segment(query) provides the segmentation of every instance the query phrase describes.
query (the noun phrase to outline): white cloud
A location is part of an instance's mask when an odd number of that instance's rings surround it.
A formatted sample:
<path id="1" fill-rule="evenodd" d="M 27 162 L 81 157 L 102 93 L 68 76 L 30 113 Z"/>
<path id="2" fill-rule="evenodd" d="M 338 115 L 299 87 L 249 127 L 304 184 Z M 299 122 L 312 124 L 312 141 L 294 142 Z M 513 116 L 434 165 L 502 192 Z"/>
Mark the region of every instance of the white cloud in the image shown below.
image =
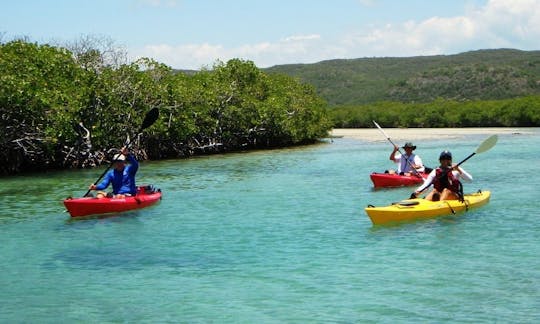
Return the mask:
<path id="1" fill-rule="evenodd" d="M 481 38 L 485 39 L 484 43 L 493 47 L 512 47 L 513 44 L 520 44 L 523 49 L 537 49 L 538 39 L 540 36 L 540 2 L 536 0 L 522 0 L 516 1 L 490 0 L 484 10 L 478 10 L 472 14 L 473 18 L 481 23 L 478 28 L 482 30 Z"/>
<path id="2" fill-rule="evenodd" d="M 285 38 L 284 41 L 289 42 L 299 41 L 310 40 L 316 40 L 321 38 L 320 35 L 314 34 L 310 35 L 298 35 L 290 36 Z"/>
<path id="3" fill-rule="evenodd" d="M 374 27 L 368 30 L 349 35 L 344 40 L 344 44 L 347 44 L 348 52 L 352 57 L 371 56 L 401 56 L 418 55 L 449 54 L 478 49 L 508 47 L 529 50 L 538 49 L 537 40 L 540 36 L 540 2 L 532 0 L 507 1 L 501 0 L 491 0 L 484 7 L 472 8 L 463 16 L 449 17 L 433 17 L 420 22 L 408 21 L 401 24 Z"/>
<path id="4" fill-rule="evenodd" d="M 267 67 L 272 65 L 299 62 L 297 57 L 302 57 L 302 62 L 316 62 L 327 58 L 327 55 L 319 55 L 322 53 L 318 47 L 320 44 L 321 39 L 320 35 L 293 35 L 273 43 L 269 42 L 264 42 L 253 44 L 247 44 L 233 48 L 227 48 L 222 45 L 200 44 L 192 44 L 172 46 L 167 44 L 149 45 L 143 48 L 130 53 L 133 58 L 144 57 L 150 57 L 175 68 L 196 69 L 206 66 L 212 66 L 217 60 L 224 61 L 234 58 L 239 58 L 253 61 L 260 67 Z"/>
<path id="5" fill-rule="evenodd" d="M 229 48 L 223 45 L 207 44 L 167 45 L 149 45 L 130 54 L 134 57 L 148 56 L 175 68 L 199 69 L 203 66 L 210 66 L 217 60 L 226 61 L 232 58 L 239 58 L 254 61 L 258 67 L 266 67 L 279 64 L 298 63 L 311 63 L 329 59 L 388 56 L 404 56 L 450 54 L 479 49 L 508 47 L 526 50 L 537 50 L 540 33 L 540 1 L 534 0 L 491 0 L 483 7 L 468 7 L 464 15 L 452 17 L 433 17 L 420 21 L 411 20 L 400 23 L 391 23 L 384 25 L 372 26 L 330 39 L 317 34 L 299 35 L 290 35 L 274 42 L 264 42 Z"/>
<path id="6" fill-rule="evenodd" d="M 166 64 L 174 68 L 198 69 L 204 66 L 211 65 L 215 60 L 220 59 L 225 61 L 234 57 L 230 57 L 226 54 L 227 50 L 222 45 L 212 45 L 205 43 L 203 44 L 190 44 L 173 46 L 166 44 L 150 45 L 146 46 L 141 50 L 132 53 L 133 58 L 144 57 L 149 57 Z"/>

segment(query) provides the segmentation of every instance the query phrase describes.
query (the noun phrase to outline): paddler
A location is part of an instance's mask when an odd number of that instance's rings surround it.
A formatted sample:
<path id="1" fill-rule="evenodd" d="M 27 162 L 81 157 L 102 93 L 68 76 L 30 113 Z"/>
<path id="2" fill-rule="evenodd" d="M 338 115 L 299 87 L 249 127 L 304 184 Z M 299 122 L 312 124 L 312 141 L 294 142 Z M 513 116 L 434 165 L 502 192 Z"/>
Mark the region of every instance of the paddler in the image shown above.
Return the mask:
<path id="1" fill-rule="evenodd" d="M 389 159 L 397 164 L 397 171 L 393 170 L 388 170 L 388 173 L 392 174 L 397 173 L 401 175 L 406 175 L 417 174 L 420 172 L 424 172 L 425 168 L 421 159 L 419 155 L 412 153 L 417 147 L 410 142 L 408 142 L 402 147 L 406 152 L 403 154 L 395 154 L 399 151 L 399 147 L 395 144 L 391 154 L 390 155 Z"/>
<path id="2" fill-rule="evenodd" d="M 98 192 L 96 196 L 98 198 L 102 198 L 106 196 L 117 198 L 123 198 L 127 196 L 135 195 L 137 191 L 135 177 L 139 166 L 138 162 L 133 155 L 129 152 L 128 148 L 123 147 L 118 154 L 114 155 L 113 160 L 113 168 L 106 173 L 102 182 L 97 185 L 92 184 L 89 188 L 91 190 L 105 190 L 111 182 L 113 190 L 111 195 L 104 192 Z"/>
<path id="3" fill-rule="evenodd" d="M 472 176 L 459 166 L 452 164 L 452 155 L 450 151 L 446 150 L 441 152 L 439 157 L 440 165 L 437 169 L 432 170 L 424 182 L 411 196 L 411 198 L 417 197 L 422 192 L 430 186 L 433 185 L 434 189 L 424 198 L 427 200 L 433 201 L 444 200 L 463 200 L 463 187 L 460 178 L 468 182 L 472 181 Z"/>

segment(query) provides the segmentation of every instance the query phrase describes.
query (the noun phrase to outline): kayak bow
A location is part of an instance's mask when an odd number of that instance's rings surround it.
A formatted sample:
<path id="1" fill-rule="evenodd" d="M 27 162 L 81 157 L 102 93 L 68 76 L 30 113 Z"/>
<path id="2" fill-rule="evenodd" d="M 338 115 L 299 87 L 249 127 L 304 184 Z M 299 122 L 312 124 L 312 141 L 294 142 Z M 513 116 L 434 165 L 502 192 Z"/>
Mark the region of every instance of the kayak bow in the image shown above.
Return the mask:
<path id="1" fill-rule="evenodd" d="M 408 186 L 417 185 L 421 184 L 428 175 L 427 173 L 421 172 L 417 175 L 414 174 L 410 175 L 404 175 L 384 173 L 378 173 L 374 172 L 369 175 L 372 181 L 375 188 L 392 187 Z"/>

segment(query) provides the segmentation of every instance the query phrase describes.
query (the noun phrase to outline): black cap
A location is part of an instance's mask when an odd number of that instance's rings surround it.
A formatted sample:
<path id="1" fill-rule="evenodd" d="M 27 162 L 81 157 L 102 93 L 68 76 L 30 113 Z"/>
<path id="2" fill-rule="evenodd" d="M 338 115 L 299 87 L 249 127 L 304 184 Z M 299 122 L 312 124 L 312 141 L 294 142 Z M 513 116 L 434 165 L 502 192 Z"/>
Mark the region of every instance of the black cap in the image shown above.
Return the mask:
<path id="1" fill-rule="evenodd" d="M 441 151 L 439 158 L 439 160 L 446 159 L 450 159 L 450 160 L 452 159 L 452 155 L 450 151 L 446 150 L 442 152 Z"/>

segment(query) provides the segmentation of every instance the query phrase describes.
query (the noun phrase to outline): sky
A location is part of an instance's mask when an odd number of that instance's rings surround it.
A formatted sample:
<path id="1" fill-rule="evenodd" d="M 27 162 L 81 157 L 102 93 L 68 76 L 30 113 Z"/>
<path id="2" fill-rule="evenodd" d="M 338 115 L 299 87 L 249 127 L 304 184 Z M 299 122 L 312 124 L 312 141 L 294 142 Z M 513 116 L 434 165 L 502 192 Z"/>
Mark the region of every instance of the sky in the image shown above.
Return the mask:
<path id="1" fill-rule="evenodd" d="M 218 60 L 224 62 L 234 58 L 253 61 L 259 69 L 281 64 L 312 63 L 333 59 L 346 59 L 368 57 L 401 57 L 435 55 L 448 55 L 482 49 L 509 48 L 524 50 L 540 50 L 540 0 L 47 0 L 3 0 L 0 9 L 0 41 L 5 42 L 22 37 L 33 42 L 58 44 L 73 42 L 87 37 L 106 38 L 125 51 L 130 61 L 142 57 L 148 57 L 176 69 L 192 69 L 211 68 Z"/>

